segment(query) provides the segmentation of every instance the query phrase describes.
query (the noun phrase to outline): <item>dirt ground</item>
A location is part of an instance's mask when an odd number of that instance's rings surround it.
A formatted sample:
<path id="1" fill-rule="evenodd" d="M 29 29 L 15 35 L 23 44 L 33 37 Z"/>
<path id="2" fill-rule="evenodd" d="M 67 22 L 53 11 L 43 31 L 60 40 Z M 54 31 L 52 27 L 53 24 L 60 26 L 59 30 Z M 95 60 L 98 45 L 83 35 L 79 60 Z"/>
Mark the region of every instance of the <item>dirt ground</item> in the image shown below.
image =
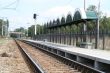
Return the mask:
<path id="1" fill-rule="evenodd" d="M 18 49 L 18 48 L 15 43 L 12 39 L 0 39 L 0 73 L 31 73 L 29 68 L 25 62 L 25 61 L 22 56 L 19 50 Z"/>

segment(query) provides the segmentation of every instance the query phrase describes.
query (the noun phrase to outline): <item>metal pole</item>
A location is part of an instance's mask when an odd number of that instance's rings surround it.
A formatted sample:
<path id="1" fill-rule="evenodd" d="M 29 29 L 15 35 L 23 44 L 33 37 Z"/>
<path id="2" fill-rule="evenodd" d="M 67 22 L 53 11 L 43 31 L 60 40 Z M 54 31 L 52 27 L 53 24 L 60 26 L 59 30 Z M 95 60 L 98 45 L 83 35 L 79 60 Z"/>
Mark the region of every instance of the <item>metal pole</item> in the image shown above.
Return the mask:
<path id="1" fill-rule="evenodd" d="M 2 19 L 2 37 L 4 34 L 3 32 L 4 28 L 3 30 L 4 26 L 4 21 Z"/>
<path id="2" fill-rule="evenodd" d="M 5 24 L 5 36 L 7 39 L 8 35 L 8 19 L 6 19 Z"/>
<path id="3" fill-rule="evenodd" d="M 27 29 L 27 38 L 28 36 L 28 27 Z"/>
<path id="4" fill-rule="evenodd" d="M 86 22 L 84 22 L 83 27 L 83 32 L 86 32 L 87 29 L 85 28 L 87 27 Z M 86 34 L 84 34 L 83 37 L 83 42 L 87 42 L 86 39 Z M 86 0 L 84 0 L 84 10 L 86 13 Z"/>
<path id="5" fill-rule="evenodd" d="M 86 6 L 86 1 L 84 0 L 84 11 Z"/>
<path id="6" fill-rule="evenodd" d="M 37 31 L 36 29 L 36 25 L 37 27 L 36 23 L 36 19 L 34 19 L 35 27 L 35 36 Z"/>
<path id="7" fill-rule="evenodd" d="M 95 48 L 99 48 L 99 45 L 98 47 L 99 43 L 99 30 L 100 18 L 100 14 L 99 16 L 100 10 L 100 0 L 99 0 L 98 9 L 98 14 L 97 27 L 97 46 L 96 44 L 97 47 Z"/>
<path id="8" fill-rule="evenodd" d="M 5 38 L 7 35 L 7 27 L 5 23 Z"/>
<path id="9" fill-rule="evenodd" d="M 36 35 L 36 31 L 37 33 L 36 26 L 37 28 L 36 20 L 38 15 L 36 14 L 33 15 L 35 26 L 35 37 Z"/>

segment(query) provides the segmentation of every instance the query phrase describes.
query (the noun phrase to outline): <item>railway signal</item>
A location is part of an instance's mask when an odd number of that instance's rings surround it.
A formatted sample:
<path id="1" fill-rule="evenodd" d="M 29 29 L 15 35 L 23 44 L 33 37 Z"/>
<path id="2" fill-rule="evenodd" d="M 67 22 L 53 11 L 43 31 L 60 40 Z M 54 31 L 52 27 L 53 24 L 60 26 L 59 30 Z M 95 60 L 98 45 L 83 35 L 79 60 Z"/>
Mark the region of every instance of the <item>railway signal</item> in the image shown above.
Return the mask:
<path id="1" fill-rule="evenodd" d="M 36 28 L 37 24 L 36 26 L 36 20 L 38 15 L 34 13 L 33 16 L 33 17 L 35 24 L 35 36 L 37 31 Z"/>

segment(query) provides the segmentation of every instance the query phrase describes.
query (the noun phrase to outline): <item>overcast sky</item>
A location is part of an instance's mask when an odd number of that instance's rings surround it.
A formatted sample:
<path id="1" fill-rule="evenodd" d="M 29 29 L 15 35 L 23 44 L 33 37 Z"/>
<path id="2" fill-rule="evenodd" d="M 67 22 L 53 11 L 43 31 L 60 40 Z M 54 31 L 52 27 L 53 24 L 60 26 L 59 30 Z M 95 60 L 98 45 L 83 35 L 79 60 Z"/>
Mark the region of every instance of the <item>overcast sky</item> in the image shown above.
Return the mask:
<path id="1" fill-rule="evenodd" d="M 59 17 L 60 19 L 62 16 L 66 16 L 69 13 L 73 14 L 75 9 L 77 8 L 81 8 L 82 9 L 84 5 L 83 6 L 84 1 L 83 3 L 84 0 L 0 0 L 0 18 L 9 19 L 10 24 L 10 28 L 8 29 L 13 30 L 16 28 L 20 27 L 24 27 L 26 28 L 32 25 L 33 25 L 33 13 L 35 13 L 39 15 L 37 18 L 37 22 L 38 24 L 42 24 L 48 21 L 55 19 Z M 110 16 L 110 0 L 101 0 L 101 10 L 105 15 Z M 90 5 L 94 5 L 98 6 L 99 0 L 86 0 L 86 8 Z"/>

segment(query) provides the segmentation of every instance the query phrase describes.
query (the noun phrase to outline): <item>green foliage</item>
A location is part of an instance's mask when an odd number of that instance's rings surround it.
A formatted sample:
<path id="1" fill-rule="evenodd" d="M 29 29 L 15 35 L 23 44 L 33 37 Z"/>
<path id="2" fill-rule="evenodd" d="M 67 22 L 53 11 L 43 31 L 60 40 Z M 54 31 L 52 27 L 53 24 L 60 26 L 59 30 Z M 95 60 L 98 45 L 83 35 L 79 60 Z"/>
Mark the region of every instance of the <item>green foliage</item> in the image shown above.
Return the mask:
<path id="1" fill-rule="evenodd" d="M 94 5 L 90 5 L 87 9 L 87 11 L 93 11 L 97 12 L 97 7 Z"/>
<path id="2" fill-rule="evenodd" d="M 105 30 L 105 29 L 110 30 L 110 17 L 108 18 L 105 16 L 103 16 L 100 21 L 100 29 Z"/>
<path id="3" fill-rule="evenodd" d="M 21 27 L 16 29 L 15 28 L 14 32 L 20 32 L 24 34 L 25 34 L 26 37 L 27 31 L 25 28 Z"/>
<path id="4" fill-rule="evenodd" d="M 100 19 L 103 13 L 101 12 L 103 11 L 99 11 L 98 13 L 98 8 L 94 5 L 90 5 L 87 9 L 87 11 L 94 11 L 98 14 L 96 15 L 99 15 Z"/>
<path id="5" fill-rule="evenodd" d="M 6 29 L 6 28 L 3 27 L 4 26 L 10 27 L 9 26 L 9 21 L 7 21 L 9 20 L 5 21 L 2 19 L 0 19 L 0 35 L 2 35 L 2 27 L 5 28 L 3 30 L 4 33 Z"/>
<path id="6" fill-rule="evenodd" d="M 38 35 L 43 33 L 43 26 L 38 24 L 36 28 L 37 28 L 37 33 Z"/>
<path id="7" fill-rule="evenodd" d="M 36 27 L 37 35 L 41 34 L 45 34 L 47 30 L 45 29 L 43 25 L 40 25 L 38 23 Z M 28 28 L 28 35 L 29 37 L 33 37 L 35 34 L 35 25 L 32 25 L 32 26 Z"/>
<path id="8" fill-rule="evenodd" d="M 16 29 L 13 31 L 18 32 L 23 32 L 25 29 L 22 27 Z"/>
<path id="9" fill-rule="evenodd" d="M 87 30 L 90 31 L 95 29 L 96 27 L 96 22 L 94 21 L 89 21 L 91 22 L 87 22 Z"/>
<path id="10" fill-rule="evenodd" d="M 34 36 L 34 32 L 35 28 L 34 29 L 35 26 L 33 24 L 32 26 L 28 28 L 28 35 L 29 37 L 33 37 Z"/>
<path id="11" fill-rule="evenodd" d="M 0 18 L 0 35 L 2 35 L 2 20 Z"/>
<path id="12" fill-rule="evenodd" d="M 77 31 L 77 26 L 76 25 L 72 25 L 71 32 L 76 33 Z"/>

